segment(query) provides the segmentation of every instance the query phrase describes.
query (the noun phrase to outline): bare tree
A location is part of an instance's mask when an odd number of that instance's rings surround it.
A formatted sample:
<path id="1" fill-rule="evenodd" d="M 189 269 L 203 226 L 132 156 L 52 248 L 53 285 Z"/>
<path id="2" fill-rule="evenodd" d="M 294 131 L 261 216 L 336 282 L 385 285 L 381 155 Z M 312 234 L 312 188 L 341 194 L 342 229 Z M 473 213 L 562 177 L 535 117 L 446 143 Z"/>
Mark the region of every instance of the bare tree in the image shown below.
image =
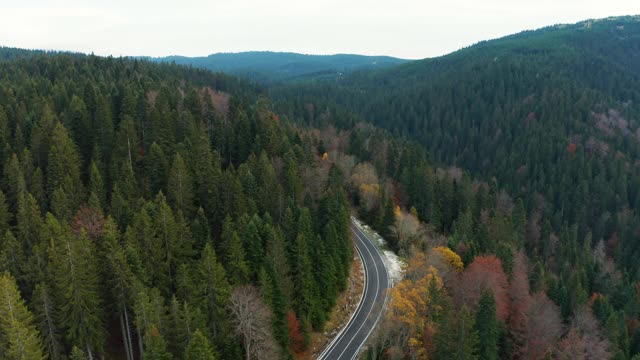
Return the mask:
<path id="1" fill-rule="evenodd" d="M 593 314 L 590 307 L 583 305 L 577 310 L 568 333 L 560 343 L 557 358 L 560 359 L 607 359 L 611 357 L 611 343 L 602 335 L 598 321 Z"/>
<path id="2" fill-rule="evenodd" d="M 405 251 L 410 248 L 412 244 L 416 243 L 418 239 L 422 238 L 427 233 L 415 214 L 405 212 L 401 210 L 402 211 L 396 211 L 396 219 L 394 225 L 392 225 L 390 229 L 392 234 L 397 240 L 401 251 Z"/>
<path id="3" fill-rule="evenodd" d="M 257 290 L 252 286 L 237 286 L 231 294 L 230 303 L 230 309 L 234 322 L 235 333 L 242 338 L 247 360 L 256 359 L 272 359 L 279 358 L 279 351 L 278 346 L 273 337 L 271 331 L 271 319 L 272 315 L 270 309 L 263 303 Z"/>

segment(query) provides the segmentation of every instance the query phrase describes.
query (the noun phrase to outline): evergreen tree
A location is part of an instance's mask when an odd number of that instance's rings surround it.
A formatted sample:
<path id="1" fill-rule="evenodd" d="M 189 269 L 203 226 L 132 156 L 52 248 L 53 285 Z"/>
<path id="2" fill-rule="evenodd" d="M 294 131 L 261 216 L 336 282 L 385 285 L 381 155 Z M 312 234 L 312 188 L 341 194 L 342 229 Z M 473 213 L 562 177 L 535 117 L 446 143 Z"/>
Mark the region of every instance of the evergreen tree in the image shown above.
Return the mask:
<path id="1" fill-rule="evenodd" d="M 99 296 L 98 277 L 92 244 L 84 233 L 79 236 L 73 235 L 60 224 L 52 215 L 47 214 L 47 224 L 54 236 L 49 249 L 49 256 L 52 266 L 53 276 L 57 300 L 60 305 L 61 324 L 66 333 L 65 337 L 70 343 L 79 344 L 86 350 L 88 356 L 92 357 L 103 350 L 104 331 L 103 326 L 101 301 Z"/>
<path id="2" fill-rule="evenodd" d="M 86 358 L 85 354 L 79 347 L 75 346 L 72 349 L 72 350 L 69 357 L 70 360 L 85 360 Z"/>
<path id="3" fill-rule="evenodd" d="M 474 319 L 470 310 L 465 305 L 461 310 L 456 312 L 449 309 L 442 326 L 436 334 L 435 343 L 435 352 L 434 354 L 436 359 L 446 359 L 471 360 L 478 359 L 478 334 L 474 326 Z"/>
<path id="4" fill-rule="evenodd" d="M 168 186 L 168 196 L 177 212 L 179 210 L 186 214 L 191 214 L 193 206 L 193 186 L 191 176 L 183 159 L 179 153 L 177 153 L 174 159 L 173 164 L 169 173 Z"/>
<path id="5" fill-rule="evenodd" d="M 57 189 L 61 187 L 68 197 L 73 211 L 79 205 L 83 197 L 83 186 L 80 175 L 80 157 L 77 152 L 76 147 L 69 137 L 67 131 L 62 124 L 58 123 L 51 134 L 51 148 L 48 159 L 47 178 L 48 182 L 46 187 L 51 195 Z"/>
<path id="6" fill-rule="evenodd" d="M 106 191 L 104 182 L 102 176 L 98 167 L 95 161 L 91 163 L 89 173 L 89 185 L 88 189 L 90 194 L 95 194 L 98 200 L 100 205 L 100 209 L 104 209 L 107 200 L 106 195 Z"/>
<path id="7" fill-rule="evenodd" d="M 198 328 L 194 333 L 184 353 L 184 359 L 205 360 L 215 360 L 214 351 L 206 337 L 202 333 Z"/>
<path id="8" fill-rule="evenodd" d="M 171 354 L 167 351 L 167 347 L 166 342 L 155 325 L 152 325 L 148 332 L 144 336 L 145 351 L 142 357 L 143 360 L 168 360 L 172 359 Z"/>
<path id="9" fill-rule="evenodd" d="M 226 278 L 225 270 L 222 265 L 218 262 L 215 252 L 210 244 L 206 244 L 203 250 L 198 264 L 194 282 L 196 291 L 196 297 L 198 302 L 204 313 L 208 315 L 208 326 L 212 334 L 215 336 L 221 335 L 226 308 L 231 290 L 230 286 Z"/>
<path id="10" fill-rule="evenodd" d="M 0 275 L 0 356 L 7 359 L 45 359 L 44 351 L 41 338 L 33 323 L 33 317 L 25 305 L 15 282 L 11 275 L 6 272 Z"/>
<path id="11" fill-rule="evenodd" d="M 496 309 L 495 298 L 492 291 L 485 290 L 480 298 L 476 315 L 475 323 L 475 327 L 479 336 L 478 355 L 480 359 L 488 359 L 486 360 L 498 359 L 499 324 L 496 315 Z"/>
<path id="12" fill-rule="evenodd" d="M 55 360 L 61 359 L 64 348 L 60 332 L 58 308 L 53 295 L 46 283 L 38 283 L 35 288 L 32 301 L 34 312 L 34 316 L 38 330 L 43 337 L 43 342 L 47 353 L 50 359 Z"/>
<path id="13" fill-rule="evenodd" d="M 249 267 L 245 259 L 245 251 L 241 240 L 230 217 L 225 220 L 221 237 L 221 238 L 224 263 L 227 265 L 226 270 L 229 276 L 230 282 L 233 284 L 243 284 L 249 280 Z"/>
<path id="14" fill-rule="evenodd" d="M 161 191 L 167 191 L 167 185 L 166 183 L 168 171 L 168 166 L 165 154 L 162 148 L 155 142 L 150 145 L 148 158 L 145 158 L 145 171 L 148 175 L 150 183 L 150 190 L 152 195 L 154 195 Z"/>

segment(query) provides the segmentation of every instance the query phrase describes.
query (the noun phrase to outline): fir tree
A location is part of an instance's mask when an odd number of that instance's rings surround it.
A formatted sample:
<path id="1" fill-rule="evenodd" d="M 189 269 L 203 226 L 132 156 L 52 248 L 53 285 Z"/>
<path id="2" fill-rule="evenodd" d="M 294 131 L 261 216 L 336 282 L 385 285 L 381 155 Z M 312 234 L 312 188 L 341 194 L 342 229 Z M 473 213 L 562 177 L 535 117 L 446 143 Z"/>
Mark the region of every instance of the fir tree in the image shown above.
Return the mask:
<path id="1" fill-rule="evenodd" d="M 174 159 L 173 164 L 169 173 L 168 186 L 167 184 L 169 198 L 173 205 L 175 210 L 179 210 L 186 214 L 191 214 L 193 206 L 193 188 L 191 176 L 181 155 L 177 153 Z"/>
<path id="2" fill-rule="evenodd" d="M 485 290 L 480 298 L 476 315 L 475 325 L 479 338 L 478 355 L 480 359 L 485 359 L 490 360 L 498 358 L 498 346 L 499 334 L 498 321 L 496 315 L 496 308 L 495 299 L 492 291 L 488 290 Z"/>
<path id="3" fill-rule="evenodd" d="M 49 256 L 52 266 L 57 301 L 60 305 L 61 324 L 65 331 L 65 337 L 70 343 L 79 344 L 84 348 L 90 358 L 96 353 L 102 351 L 104 332 L 102 321 L 102 310 L 98 284 L 98 275 L 95 266 L 94 252 L 93 247 L 85 233 L 78 236 L 72 235 L 68 230 L 64 229 L 52 215 L 48 214 L 47 223 L 54 236 L 49 249 Z"/>
<path id="4" fill-rule="evenodd" d="M 199 329 L 196 329 L 184 353 L 184 359 L 205 360 L 215 360 L 214 352 L 212 347 L 206 337 L 202 333 Z"/>
<path id="5" fill-rule="evenodd" d="M 14 279 L 6 272 L 0 275 L 0 350 L 0 355 L 8 359 L 35 359 L 33 360 L 45 359 L 44 351 L 41 338 L 33 323 L 33 317 L 27 308 L 21 296 Z"/>

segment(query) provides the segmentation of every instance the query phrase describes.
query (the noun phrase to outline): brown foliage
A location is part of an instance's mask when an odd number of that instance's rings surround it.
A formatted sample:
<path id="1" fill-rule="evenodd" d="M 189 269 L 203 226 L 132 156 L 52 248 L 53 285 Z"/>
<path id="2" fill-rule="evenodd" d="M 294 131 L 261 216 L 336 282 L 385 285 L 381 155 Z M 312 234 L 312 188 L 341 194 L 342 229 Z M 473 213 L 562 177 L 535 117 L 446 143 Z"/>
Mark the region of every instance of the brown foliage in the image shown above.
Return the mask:
<path id="1" fill-rule="evenodd" d="M 560 311 L 559 307 L 553 303 L 544 293 L 540 292 L 531 297 L 530 304 L 526 312 L 526 321 L 524 329 L 524 342 L 520 343 L 514 354 L 514 358 L 521 359 L 541 360 L 554 351 L 554 347 L 557 341 L 560 337 L 563 329 Z"/>
<path id="2" fill-rule="evenodd" d="M 302 353 L 304 350 L 304 337 L 301 332 L 300 325 L 299 321 L 294 311 L 289 311 L 287 314 L 287 319 L 289 338 L 290 349 L 295 353 L 298 354 Z"/>
<path id="3" fill-rule="evenodd" d="M 75 216 L 72 224 L 72 228 L 75 234 L 78 235 L 84 230 L 91 240 L 95 241 L 102 236 L 103 232 L 104 218 L 102 212 L 98 209 L 93 208 L 83 204 L 78 210 Z"/>
<path id="4" fill-rule="evenodd" d="M 611 345 L 608 340 L 603 337 L 597 320 L 588 306 L 584 305 L 577 310 L 568 333 L 562 340 L 559 345 L 557 358 L 562 360 L 567 359 L 607 359 L 611 356 L 610 351 Z"/>
<path id="5" fill-rule="evenodd" d="M 493 256 L 478 256 L 465 270 L 462 277 L 460 286 L 456 287 L 457 299 L 460 305 L 465 304 L 474 310 L 483 292 L 486 289 L 493 291 L 496 301 L 496 314 L 501 321 L 506 321 L 509 307 L 509 300 L 507 294 L 507 279 L 502 267 L 500 259 Z"/>

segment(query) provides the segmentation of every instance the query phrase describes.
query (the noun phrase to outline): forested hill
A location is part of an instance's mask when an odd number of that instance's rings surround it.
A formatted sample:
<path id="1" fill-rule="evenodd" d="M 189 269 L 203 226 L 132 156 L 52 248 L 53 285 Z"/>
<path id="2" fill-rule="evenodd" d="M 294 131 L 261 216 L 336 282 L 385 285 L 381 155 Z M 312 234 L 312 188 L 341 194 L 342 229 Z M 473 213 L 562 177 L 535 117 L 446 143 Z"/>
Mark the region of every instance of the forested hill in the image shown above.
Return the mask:
<path id="1" fill-rule="evenodd" d="M 82 359 L 107 358 L 132 359 L 242 359 L 248 351 L 250 358 L 289 359 L 293 351 L 305 351 L 311 329 L 321 330 L 340 290 L 345 288 L 352 257 L 349 235 L 349 208 L 338 172 L 325 168 L 333 181 L 308 183 L 303 174 L 315 172 L 316 160 L 309 141 L 301 138 L 300 131 L 278 117 L 257 90 L 232 77 L 203 70 L 128 59 L 62 54 L 26 53 L 0 65 L 0 359 Z"/>
<path id="2" fill-rule="evenodd" d="M 427 230 L 447 236 L 443 242 L 463 258 L 464 272 L 443 281 L 457 303 L 458 319 L 469 319 L 462 304 L 476 310 L 481 358 L 592 358 L 637 359 L 640 347 L 638 290 L 640 286 L 640 156 L 640 16 L 586 21 L 572 25 L 554 26 L 481 43 L 442 57 L 418 61 L 388 69 L 356 73 L 336 83 L 311 82 L 274 88 L 270 91 L 279 111 L 313 126 L 335 125 L 348 130 L 359 122 L 368 122 L 387 129 L 391 134 L 362 135 L 367 131 L 352 132 L 351 150 L 373 163 L 378 174 L 386 174 L 397 180 L 395 196 L 411 210 L 411 215 L 397 214 L 396 231 L 402 218 L 428 223 Z M 437 329 L 433 346 L 428 324 L 403 343 L 381 335 L 377 355 L 396 354 L 398 343 L 405 354 L 435 351 L 435 358 L 451 358 L 453 352 L 438 354 L 441 348 L 451 349 L 459 359 L 475 352 L 472 338 L 466 343 L 454 340 L 451 347 L 436 344 L 439 340 L 447 343 L 447 324 Z M 479 282 L 505 270 L 510 280 L 500 280 L 488 286 L 504 303 L 492 307 L 503 313 L 500 325 L 487 330 L 477 299 L 469 301 Z M 416 140 L 427 155 L 395 143 L 399 134 Z M 406 335 L 401 317 L 390 315 L 389 328 Z M 410 253 L 416 238 L 393 239 Z M 407 298 L 398 290 L 391 299 L 402 309 Z M 461 338 L 466 320 L 462 320 L 448 338 Z M 420 320 L 438 319 L 437 310 L 427 308 Z M 408 290 L 421 285 L 407 274 Z M 426 251 L 427 261 L 417 258 L 419 264 L 437 264 Z M 493 269 L 482 275 L 475 273 L 476 266 Z M 448 171 L 434 170 L 423 163 L 446 167 Z M 505 325 L 508 333 L 494 337 Z M 436 236 L 425 243 L 438 243 Z M 530 293 L 539 299 L 530 302 Z"/>
<path id="3" fill-rule="evenodd" d="M 635 277 L 639 268 L 636 258 L 640 253 L 636 230 L 640 228 L 640 54 L 640 16 L 587 21 L 572 25 L 559 25 L 481 43 L 443 57 L 415 62 L 385 70 L 358 73 L 342 81 L 339 85 L 311 84 L 285 87 L 272 91 L 284 110 L 315 125 L 330 122 L 345 126 L 357 120 L 363 120 L 418 140 L 428 151 L 432 159 L 442 165 L 458 165 L 487 180 L 494 178 L 513 195 L 524 199 L 529 209 L 535 209 L 543 198 L 547 215 L 556 231 L 576 223 L 582 238 L 590 231 L 594 242 L 615 237 L 617 246 L 612 251 Z"/>
<path id="4" fill-rule="evenodd" d="M 263 83 L 270 83 L 286 81 L 316 80 L 335 79 L 356 70 L 373 69 L 380 69 L 407 62 L 407 60 L 385 56 L 368 56 L 347 54 L 325 55 L 309 55 L 296 53 L 282 52 L 252 51 L 254 52 L 226 53 L 218 53 L 203 57 L 172 56 L 147 59 L 157 62 L 170 62 L 233 74 L 255 81 Z"/>

